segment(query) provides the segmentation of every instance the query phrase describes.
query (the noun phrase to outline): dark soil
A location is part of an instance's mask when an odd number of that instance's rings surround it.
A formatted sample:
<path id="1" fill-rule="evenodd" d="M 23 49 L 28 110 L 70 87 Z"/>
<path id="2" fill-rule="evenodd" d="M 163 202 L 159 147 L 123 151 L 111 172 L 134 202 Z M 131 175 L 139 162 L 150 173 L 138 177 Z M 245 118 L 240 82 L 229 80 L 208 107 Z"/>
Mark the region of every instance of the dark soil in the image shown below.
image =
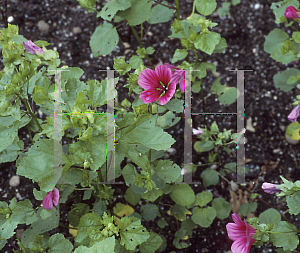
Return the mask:
<path id="1" fill-rule="evenodd" d="M 255 191 L 268 203 L 279 210 L 286 211 L 287 207 L 275 196 L 264 193 L 261 189 L 261 184 L 265 182 L 280 183 L 279 174 L 292 181 L 299 180 L 299 145 L 293 146 L 285 141 L 284 129 L 289 123 L 287 116 L 292 108 L 291 104 L 297 96 L 296 90 L 285 93 L 274 87 L 273 75 L 288 67 L 274 61 L 263 50 L 264 37 L 276 27 L 284 28 L 274 23 L 275 17 L 270 7 L 273 0 L 248 0 L 230 9 L 231 15 L 221 18 L 217 15 L 213 15 L 209 18 L 218 23 L 213 29 L 226 39 L 228 46 L 224 53 L 209 56 L 199 53 L 199 57 L 217 65 L 217 71 L 222 78 L 221 83 L 236 87 L 236 73 L 228 70 L 232 69 L 253 70 L 245 73 L 245 121 L 251 117 L 255 132 L 246 131 L 245 136 L 247 140 L 245 146 L 247 167 L 246 182 L 258 180 Z M 113 57 L 124 56 L 128 60 L 134 54 L 138 44 L 129 27 L 124 25 L 117 28 L 120 38 L 120 42 L 111 55 L 94 58 L 89 47 L 89 40 L 96 27 L 103 21 L 96 18 L 96 13 L 89 13 L 80 7 L 77 1 L 73 0 L 42 1 L 32 0 L 16 0 L 8 3 L 8 16 L 13 16 L 14 20 L 12 24 L 19 25 L 19 34 L 30 40 L 45 40 L 51 43 L 50 48 L 58 51 L 63 65 L 82 68 L 85 73 L 81 80 L 96 79 L 101 80 L 105 77 L 97 70 L 113 69 Z M 191 248 L 179 250 L 173 246 L 173 240 L 172 236 L 166 236 L 168 244 L 166 252 L 210 252 L 221 253 L 229 251 L 232 241 L 228 238 L 225 225 L 233 220 L 230 217 L 224 220 L 215 219 L 212 225 L 208 228 L 197 227 L 189 241 Z M 176 49 L 181 47 L 178 39 L 171 39 L 166 36 L 171 34 L 170 30 L 171 22 L 151 26 L 150 33 L 145 38 L 143 42 L 146 47 L 151 46 L 157 51 L 150 58 L 155 64 L 170 62 Z M 32 193 L 33 188 L 38 186 L 32 184 L 31 180 L 21 177 L 21 182 L 19 186 L 13 188 L 9 186 L 9 179 L 16 174 L 16 166 L 12 163 L 0 164 L 1 188 L 1 201 L 9 201 L 16 196 L 18 200 L 30 199 L 35 208 L 41 203 L 36 201 Z M 169 157 L 180 166 L 183 162 L 183 140 L 184 122 L 182 121 L 175 126 L 167 130 L 177 141 L 172 147 L 176 149 L 176 154 Z M 236 115 L 208 115 L 206 119 L 208 127 L 215 119 L 221 130 L 228 129 L 236 130 Z M 228 106 L 221 106 L 212 94 L 207 101 L 206 112 L 236 112 L 235 104 Z M 218 186 L 208 187 L 213 191 L 215 196 L 221 196 L 230 201 L 227 181 L 223 181 Z M 180 1 L 182 20 L 191 14 L 193 1 Z M 73 201 L 69 200 L 65 205 L 61 205 L 61 224 L 68 225 L 67 214 Z M 259 248 L 252 247 L 250 252 L 274 252 L 275 247 L 270 244 L 265 244 Z M 209 94 L 209 88 L 216 77 L 210 72 L 204 80 L 205 94 Z M 117 87 L 120 102 L 126 97 L 132 101 L 134 97 L 128 98 L 128 90 L 122 87 L 122 81 Z M 193 164 L 205 163 L 207 158 L 206 154 L 193 154 Z M 194 116 L 193 121 L 193 127 L 204 127 L 204 116 Z M 39 31 L 37 24 L 41 19 L 50 25 L 47 33 Z M 128 188 L 123 185 L 114 185 L 116 198 Z M 258 200 L 258 208 L 255 217 L 265 210 L 270 207 Z M 50 233 L 63 233 L 66 237 L 70 236 L 68 229 L 60 227 Z M 200 174 L 206 167 L 199 167 L 193 177 L 194 181 L 201 181 Z M 191 185 L 196 194 L 206 189 L 202 185 Z M 27 131 L 22 129 L 18 132 L 24 141 L 29 139 Z M 235 162 L 235 155 L 229 156 L 222 153 L 222 157 L 228 162 Z M 299 226 L 299 221 L 285 212 L 285 217 L 292 221 L 295 226 Z M 150 222 L 142 222 L 147 228 L 157 228 L 156 223 Z M 167 195 L 161 201 L 167 204 L 175 204 Z M 193 105 L 198 103 L 200 98 L 198 94 L 194 94 L 192 99 Z M 7 244 L 1 252 L 12 252 L 12 246 Z M 75 35 L 73 28 L 80 27 L 81 31 Z M 104 1 L 98 5 L 98 11 L 106 3 Z M 277 166 L 263 166 L 275 162 Z M 149 24 L 144 24 L 144 30 L 149 29 Z M 267 168 L 266 172 L 260 174 L 262 168 Z M 130 49 L 125 48 L 125 42 L 130 45 Z M 175 0 L 167 1 L 175 6 Z M 190 60 L 194 59 L 194 54 L 190 53 Z M 126 203 L 123 198 L 117 201 Z M 219 8 L 223 1 L 218 1 Z M 288 65 L 296 67 L 296 63 Z M 174 227 L 177 223 L 173 218 Z M 0 69 L 4 65 L 0 63 Z"/>

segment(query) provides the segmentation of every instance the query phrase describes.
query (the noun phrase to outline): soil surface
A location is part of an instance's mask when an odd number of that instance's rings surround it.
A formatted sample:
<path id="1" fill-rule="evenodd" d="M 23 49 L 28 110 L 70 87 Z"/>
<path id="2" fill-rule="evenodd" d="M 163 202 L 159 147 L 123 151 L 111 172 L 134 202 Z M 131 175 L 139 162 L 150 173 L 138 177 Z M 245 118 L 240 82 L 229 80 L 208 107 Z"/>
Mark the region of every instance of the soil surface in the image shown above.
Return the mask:
<path id="1" fill-rule="evenodd" d="M 216 77 L 221 76 L 221 83 L 236 87 L 236 73 L 228 70 L 233 69 L 252 70 L 245 73 L 245 122 L 251 118 L 253 129 L 248 126 L 245 135 L 246 139 L 245 150 L 247 172 L 246 176 L 247 188 L 252 186 L 252 190 L 260 196 L 266 203 L 259 201 L 257 210 L 253 215 L 257 216 L 271 206 L 276 209 L 282 210 L 282 220 L 289 219 L 297 228 L 300 224 L 298 219 L 288 214 L 286 205 L 275 196 L 263 192 L 260 185 L 264 182 L 281 183 L 279 174 L 292 181 L 299 180 L 299 166 L 300 160 L 299 144 L 294 146 L 285 141 L 285 127 L 290 123 L 287 118 L 293 107 L 291 104 L 299 93 L 295 90 L 285 93 L 274 87 L 273 76 L 280 71 L 286 69 L 286 65 L 275 62 L 263 49 L 265 37 L 272 30 L 277 27 L 287 30 L 283 25 L 275 25 L 275 17 L 270 7 L 273 0 L 248 0 L 230 9 L 230 14 L 223 18 L 216 14 L 209 16 L 212 21 L 218 23 L 212 30 L 220 33 L 222 37 L 226 39 L 228 47 L 224 53 L 207 56 L 199 52 L 198 57 L 217 65 L 217 73 L 213 75 L 210 71 L 203 81 L 206 88 L 205 94 L 209 94 L 209 89 Z M 8 16 L 14 17 L 11 23 L 19 26 L 19 34 L 30 40 L 46 40 L 52 44 L 47 48 L 57 50 L 63 65 L 82 68 L 85 73 L 81 80 L 96 79 L 101 80 L 105 77 L 97 70 L 113 69 L 113 58 L 122 56 L 127 60 L 135 54 L 138 44 L 128 25 L 122 25 L 117 29 L 120 39 L 118 45 L 110 55 L 94 58 L 89 47 L 89 40 L 95 29 L 103 20 L 96 18 L 96 13 L 89 13 L 81 7 L 76 0 L 48 0 L 44 1 L 32 0 L 15 0 L 8 3 Z M 224 220 L 215 219 L 212 225 L 208 228 L 197 227 L 189 241 L 191 248 L 179 250 L 173 246 L 173 240 L 172 236 L 166 236 L 168 245 L 165 252 L 210 252 L 221 253 L 230 252 L 232 241 L 227 237 L 226 224 L 233 221 L 230 217 Z M 165 63 L 170 63 L 175 50 L 181 47 L 178 39 L 171 39 L 166 36 L 171 34 L 170 28 L 172 21 L 166 23 L 155 25 L 144 24 L 144 31 L 150 29 L 143 42 L 146 47 L 151 46 L 157 51 L 150 57 L 154 64 Z M 30 199 L 34 207 L 40 206 L 40 201 L 36 201 L 32 192 L 33 188 L 38 186 L 32 184 L 31 180 L 20 176 L 20 184 L 16 187 L 10 187 L 9 182 L 10 178 L 16 174 L 16 168 L 14 163 L 0 164 L 0 201 L 10 201 L 14 196 L 19 200 Z M 173 147 L 177 153 L 166 153 L 166 155 L 180 166 L 183 162 L 183 143 L 184 121 L 180 121 L 177 125 L 167 130 L 177 140 Z M 236 115 L 206 115 L 206 123 L 209 127 L 215 119 L 219 125 L 220 130 L 229 129 L 236 131 Z M 223 106 L 217 101 L 215 95 L 210 95 L 207 99 L 206 112 L 223 113 L 236 112 L 235 104 L 228 106 Z M 216 197 L 221 196 L 230 201 L 235 194 L 230 195 L 228 184 L 225 180 L 221 179 L 217 186 L 209 187 Z M 180 15 L 183 20 L 190 15 L 192 10 L 192 0 L 180 2 Z M 69 200 L 61 209 L 61 224 L 68 226 L 67 214 L 75 200 Z M 134 96 L 128 98 L 128 89 L 121 87 L 126 82 L 121 82 L 116 88 L 119 94 L 118 100 L 122 101 L 125 97 L 133 102 Z M 275 252 L 275 247 L 270 244 L 266 244 L 257 248 L 252 246 L 250 252 Z M 193 152 L 193 164 L 204 164 L 207 160 L 207 154 L 197 154 Z M 125 199 L 117 197 L 125 191 L 127 187 L 116 185 L 115 190 L 116 201 L 126 203 Z M 204 127 L 204 116 L 193 116 L 193 128 Z M 49 234 L 63 233 L 66 237 L 70 236 L 67 228 L 59 227 Z M 196 181 L 201 181 L 200 174 L 206 167 L 201 165 L 192 178 Z M 221 153 L 221 157 L 227 162 L 236 162 L 234 152 L 231 156 Z M 26 129 L 20 129 L 19 134 L 26 143 L 30 138 Z M 197 194 L 205 189 L 203 185 L 190 185 Z M 12 239 L 1 252 L 13 252 Z M 156 228 L 156 222 L 142 222 L 148 228 Z M 200 98 L 199 94 L 194 94 L 192 100 L 193 105 L 198 103 Z M 173 201 L 168 197 L 163 197 L 162 202 L 173 205 Z M 48 29 L 41 31 L 42 20 L 48 25 Z M 103 0 L 97 7 L 99 11 L 105 3 Z M 297 63 L 291 63 L 288 67 L 297 67 Z M 169 3 L 175 6 L 175 0 L 168 0 Z M 190 60 L 194 60 L 194 53 L 190 53 Z M 26 225 L 17 228 L 26 230 Z M 219 8 L 223 1 L 217 1 Z M 177 221 L 171 219 L 175 227 Z M 1 61 L 0 68 L 4 68 Z M 139 211 L 139 204 L 135 208 Z M 167 235 L 168 226 L 165 230 Z"/>

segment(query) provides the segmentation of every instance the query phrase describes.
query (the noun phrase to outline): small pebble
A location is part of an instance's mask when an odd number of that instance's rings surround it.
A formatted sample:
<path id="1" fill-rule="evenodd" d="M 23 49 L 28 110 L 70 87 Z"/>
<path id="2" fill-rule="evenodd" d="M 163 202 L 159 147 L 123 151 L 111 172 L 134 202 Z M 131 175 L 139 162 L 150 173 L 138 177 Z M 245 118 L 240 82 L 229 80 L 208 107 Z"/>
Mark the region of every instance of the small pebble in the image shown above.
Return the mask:
<path id="1" fill-rule="evenodd" d="M 19 185 L 20 183 L 20 177 L 18 175 L 14 175 L 16 176 L 11 177 L 9 181 L 9 183 L 11 187 L 15 187 Z"/>
<path id="2" fill-rule="evenodd" d="M 7 19 L 8 24 L 9 23 L 12 23 L 14 20 L 13 16 L 9 16 Z"/>
<path id="3" fill-rule="evenodd" d="M 247 119 L 246 125 L 246 129 L 251 132 L 255 132 L 255 130 L 252 124 L 252 118 L 251 117 Z"/>
<path id="4" fill-rule="evenodd" d="M 38 25 L 39 30 L 46 33 L 49 31 L 49 24 L 47 24 L 44 20 L 40 20 L 37 25 Z"/>
<path id="5" fill-rule="evenodd" d="M 166 151 L 171 155 L 175 155 L 176 153 L 176 149 L 174 148 L 170 148 Z"/>
<path id="6" fill-rule="evenodd" d="M 260 8 L 260 4 L 258 3 L 257 2 L 254 6 L 254 10 L 255 8 L 256 10 Z"/>
<path id="7" fill-rule="evenodd" d="M 76 34 L 78 34 L 82 32 L 82 29 L 79 27 L 74 27 L 73 29 L 73 33 Z"/>

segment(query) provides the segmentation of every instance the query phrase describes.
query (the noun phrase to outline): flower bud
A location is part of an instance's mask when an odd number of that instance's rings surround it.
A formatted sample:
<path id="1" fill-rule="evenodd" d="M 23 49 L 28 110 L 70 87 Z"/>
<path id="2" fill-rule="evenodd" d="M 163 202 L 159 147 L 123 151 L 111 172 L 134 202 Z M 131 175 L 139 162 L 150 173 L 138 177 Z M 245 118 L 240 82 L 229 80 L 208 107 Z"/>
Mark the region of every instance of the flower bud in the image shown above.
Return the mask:
<path id="1" fill-rule="evenodd" d="M 285 17 L 288 18 L 293 19 L 300 18 L 298 14 L 299 10 L 298 11 L 295 7 L 291 6 L 288 6 L 285 11 L 284 14 Z"/>

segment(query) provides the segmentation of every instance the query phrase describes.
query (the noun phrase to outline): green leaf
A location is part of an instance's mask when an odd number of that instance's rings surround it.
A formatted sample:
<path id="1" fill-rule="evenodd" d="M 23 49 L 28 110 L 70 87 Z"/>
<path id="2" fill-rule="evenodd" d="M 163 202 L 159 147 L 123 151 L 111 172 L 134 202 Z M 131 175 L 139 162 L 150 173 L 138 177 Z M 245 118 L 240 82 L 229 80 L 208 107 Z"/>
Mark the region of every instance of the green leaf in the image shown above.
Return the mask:
<path id="1" fill-rule="evenodd" d="M 250 203 L 244 203 L 240 205 L 239 210 L 243 216 L 247 216 L 249 213 L 254 212 L 255 212 L 255 211 L 257 208 L 257 202 L 254 202 Z"/>
<path id="2" fill-rule="evenodd" d="M 132 206 L 133 204 L 133 206 L 137 204 L 141 198 L 141 194 L 135 193 L 130 186 L 126 191 L 126 193 L 124 197 L 126 201 L 128 201 Z"/>
<path id="3" fill-rule="evenodd" d="M 113 67 L 120 75 L 124 75 L 131 70 L 131 66 L 125 62 L 124 58 L 118 58 L 120 59 L 114 58 L 114 63 Z"/>
<path id="4" fill-rule="evenodd" d="M 289 208 L 289 213 L 295 215 L 299 214 L 300 212 L 300 204 L 299 206 L 300 200 L 300 192 L 295 192 L 295 193 L 286 197 L 287 204 Z"/>
<path id="5" fill-rule="evenodd" d="M 89 13 L 96 11 L 96 0 L 78 0 L 78 1 L 83 8 L 87 9 Z"/>
<path id="6" fill-rule="evenodd" d="M 295 68 L 290 68 L 274 75 L 273 78 L 275 85 L 275 87 L 280 89 L 285 92 L 287 92 L 291 90 L 296 87 L 297 83 L 291 84 L 289 85 L 287 82 L 290 76 L 297 76 L 297 75 L 299 72 L 299 70 Z"/>
<path id="7" fill-rule="evenodd" d="M 65 238 L 63 234 L 58 234 L 58 233 L 51 236 L 48 242 L 49 252 L 50 253 L 58 253 L 62 252 L 67 253 L 71 253 L 73 248 L 73 246 L 71 242 Z"/>
<path id="8" fill-rule="evenodd" d="M 170 215 L 174 215 L 178 220 L 182 221 L 186 220 L 186 215 L 189 214 L 193 214 L 190 211 L 183 206 L 181 206 L 177 204 L 176 204 L 171 208 L 170 213 Z"/>
<path id="9" fill-rule="evenodd" d="M 196 48 L 210 55 L 212 54 L 215 49 L 221 38 L 220 34 L 214 32 L 211 32 L 207 33 L 202 33 L 198 35 L 197 36 L 196 40 L 198 41 L 194 44 Z"/>
<path id="10" fill-rule="evenodd" d="M 157 126 L 161 127 L 162 129 L 166 129 L 171 127 L 178 123 L 179 122 L 181 118 L 180 117 L 176 117 L 174 113 L 170 111 L 168 111 L 168 112 L 161 116 L 158 116 L 157 122 Z"/>
<path id="11" fill-rule="evenodd" d="M 165 220 L 164 219 L 160 219 L 157 224 L 159 227 L 163 229 L 166 225 L 167 224 Z"/>
<path id="12" fill-rule="evenodd" d="M 92 52 L 95 58 L 96 57 L 102 55 L 107 55 L 112 52 L 112 51 L 116 46 L 118 44 L 119 38 L 116 28 L 113 28 L 112 24 L 108 23 L 105 23 L 98 26 L 91 37 L 90 42 L 89 42 Z"/>
<path id="13" fill-rule="evenodd" d="M 206 205 L 211 201 L 212 201 L 213 196 L 211 192 L 207 191 L 202 191 L 202 192 L 197 194 L 196 196 L 195 203 L 193 204 L 200 206 L 200 207 L 204 207 Z"/>
<path id="14" fill-rule="evenodd" d="M 92 247 L 88 248 L 88 247 L 82 245 L 75 249 L 74 253 L 113 253 L 116 251 L 114 250 L 116 243 L 115 238 L 116 237 L 112 236 L 95 243 Z"/>
<path id="15" fill-rule="evenodd" d="M 232 0 L 232 4 L 233 6 L 237 5 L 241 3 L 241 0 Z"/>
<path id="16" fill-rule="evenodd" d="M 139 247 L 140 252 L 143 253 L 152 253 L 156 252 L 156 251 L 161 245 L 163 241 L 161 237 L 157 234 L 153 232 L 150 232 L 150 236 L 146 242 L 142 243 Z"/>
<path id="17" fill-rule="evenodd" d="M 172 190 L 170 194 L 171 199 L 177 204 L 183 206 L 188 206 L 194 203 L 195 199 L 195 194 L 191 187 L 187 184 L 184 183 L 180 184 L 172 185 L 171 188 Z"/>
<path id="18" fill-rule="evenodd" d="M 259 222 L 261 223 L 268 224 L 273 223 L 277 223 L 281 221 L 281 216 L 279 212 L 275 209 L 274 208 L 270 208 L 268 209 L 259 215 Z"/>
<path id="19" fill-rule="evenodd" d="M 183 112 L 183 105 L 184 101 L 182 100 L 176 99 L 172 99 L 164 105 L 168 110 L 173 111 L 177 113 Z"/>
<path id="20" fill-rule="evenodd" d="M 141 224 L 141 220 L 135 217 L 123 217 L 121 220 L 120 236 L 121 238 L 120 244 L 126 246 L 124 247 L 128 250 L 135 250 L 137 245 L 140 245 L 141 243 L 146 242 L 149 237 L 150 237 L 149 233 Z"/>
<path id="21" fill-rule="evenodd" d="M 151 204 L 145 204 L 147 205 L 142 205 L 141 208 L 141 214 L 143 218 L 147 221 L 153 220 L 156 218 L 158 211 L 158 209 L 157 205 Z"/>
<path id="22" fill-rule="evenodd" d="M 300 43 L 300 32 L 293 32 L 292 37 L 295 41 L 296 43 Z"/>
<path id="23" fill-rule="evenodd" d="M 139 56 L 135 55 L 133 55 L 129 60 L 129 64 L 131 65 L 133 69 L 137 69 L 143 62 L 143 61 Z M 131 76 L 136 74 L 130 74 L 130 76 Z M 143 89 L 139 86 L 141 90 Z"/>
<path id="24" fill-rule="evenodd" d="M 185 58 L 188 54 L 188 51 L 185 49 L 176 49 L 172 59 L 171 63 L 176 63 L 176 62 L 181 60 Z"/>
<path id="25" fill-rule="evenodd" d="M 165 6 L 159 4 L 152 8 L 152 14 L 151 18 L 147 20 L 148 23 L 153 24 L 168 22 L 171 18 L 172 17 L 175 10 L 173 10 Z M 164 1 L 161 3 L 167 5 L 169 4 L 165 1 Z"/>
<path id="26" fill-rule="evenodd" d="M 21 154 L 21 150 L 25 149 L 24 148 L 24 142 L 17 137 L 16 137 L 11 145 L 10 145 L 5 149 L 1 152 L 0 153 L 0 163 L 12 162 L 16 160 L 18 156 L 19 155 Z"/>
<path id="27" fill-rule="evenodd" d="M 213 52 L 213 54 L 216 53 L 223 53 L 227 47 L 226 39 L 225 38 L 221 38 L 219 42 L 216 46 Z"/>
<path id="28" fill-rule="evenodd" d="M 155 188 L 155 189 L 150 190 L 152 191 L 147 190 L 146 192 L 142 194 L 142 198 L 150 201 L 153 202 L 159 197 L 162 195 L 163 195 L 163 190 Z"/>
<path id="29" fill-rule="evenodd" d="M 232 207 L 232 205 L 223 198 L 215 198 L 214 200 L 213 198 L 212 206 L 217 212 L 217 218 L 221 219 L 225 219 L 225 218 L 229 217 Z"/>
<path id="30" fill-rule="evenodd" d="M 97 18 L 100 17 L 104 19 L 105 20 L 111 21 L 116 13 L 119 11 L 123 11 L 131 7 L 131 3 L 130 0 L 112 0 L 108 2 L 105 5 L 97 15 Z"/>
<path id="31" fill-rule="evenodd" d="M 204 187 L 207 187 L 211 185 L 217 185 L 219 181 L 219 177 L 218 173 L 214 170 L 210 168 L 206 168 L 201 174 L 200 177 L 202 178 Z"/>
<path id="32" fill-rule="evenodd" d="M 39 219 L 31 224 L 31 229 L 27 229 L 23 234 L 23 236 L 22 238 L 26 236 L 28 238 L 33 238 L 33 235 L 36 234 L 42 234 L 51 230 L 57 227 L 58 227 L 59 223 L 60 216 L 59 209 L 54 206 L 53 205 L 52 211 L 51 209 L 52 214 L 51 216 L 45 219 L 42 218 L 41 215 L 43 208 L 39 208 L 37 212 L 38 218 Z"/>
<path id="33" fill-rule="evenodd" d="M 289 124 L 286 130 L 286 135 L 294 140 L 300 140 L 300 126 L 299 122 L 293 122 Z"/>
<path id="34" fill-rule="evenodd" d="M 217 124 L 215 120 L 210 127 L 212 135 L 213 134 L 215 134 L 219 132 L 219 129 Z"/>
<path id="35" fill-rule="evenodd" d="M 273 242 L 274 246 L 279 247 L 283 247 L 283 250 L 288 250 L 292 251 L 296 248 L 299 243 L 299 240 L 297 234 L 297 228 L 291 224 L 285 221 L 281 221 L 279 222 L 274 224 L 274 228 L 270 231 L 274 232 L 278 232 L 276 233 L 271 233 L 270 236 L 270 241 Z M 284 232 L 284 237 L 283 235 Z"/>
<path id="36" fill-rule="evenodd" d="M 289 35 L 280 29 L 276 28 L 270 32 L 267 36 L 264 45 L 264 50 L 271 55 L 269 56 L 278 62 L 285 64 L 298 60 L 294 52 L 290 51 L 286 52 L 282 52 L 281 48 L 284 46 L 285 41 L 289 40 Z M 299 52 L 299 44 L 292 42 L 291 45 L 294 46 Z"/>
<path id="37" fill-rule="evenodd" d="M 47 192 L 53 190 L 53 188 L 58 181 L 61 175 L 60 170 L 53 168 L 54 154 L 54 144 L 53 140 L 47 139 L 40 139 L 33 144 L 25 155 L 27 156 L 19 157 L 17 161 L 17 174 L 34 180 L 39 183 L 40 189 Z M 68 161 L 63 151 L 62 154 L 62 164 L 64 164 Z"/>
<path id="38" fill-rule="evenodd" d="M 216 9 L 217 5 L 216 1 L 214 0 L 195 0 L 196 8 L 199 13 L 205 16 L 209 15 Z"/>
<path id="39" fill-rule="evenodd" d="M 88 205 L 84 203 L 75 203 L 77 204 L 73 204 L 71 211 L 68 212 L 68 219 L 71 226 L 76 227 L 79 225 L 80 218 L 84 215 L 89 212 L 90 208 L 89 205 Z"/>
<path id="40" fill-rule="evenodd" d="M 9 239 L 15 234 L 14 230 L 16 229 L 19 222 L 13 222 L 10 216 L 4 223 L 0 225 L 0 236 L 1 240 L 0 241 L 4 239 Z"/>
<path id="41" fill-rule="evenodd" d="M 167 183 L 171 183 L 175 182 L 177 178 L 181 175 L 181 168 L 176 164 L 169 160 L 159 160 L 158 164 L 157 164 L 155 172 L 157 173 L 158 177 L 165 181 Z"/>
<path id="42" fill-rule="evenodd" d="M 124 11 L 120 11 L 117 15 L 121 18 L 127 20 L 129 25 L 132 26 L 138 25 L 142 23 L 150 18 L 152 14 L 152 9 L 151 9 L 153 2 L 153 0 L 130 0 L 132 6 Z"/>
<path id="43" fill-rule="evenodd" d="M 41 213 L 40 214 L 40 215 L 42 219 L 46 219 L 52 216 L 52 211 L 47 209 L 43 209 Z"/>
<path id="44" fill-rule="evenodd" d="M 81 243 L 80 242 L 89 237 L 89 235 L 92 235 L 91 231 L 100 231 L 102 228 L 103 227 L 101 218 L 97 213 L 93 212 L 92 213 L 88 213 L 81 217 L 78 227 L 78 232 L 76 237 L 75 238 L 75 242 Z"/>
<path id="45" fill-rule="evenodd" d="M 216 210 L 212 207 L 208 207 L 204 208 L 195 207 L 193 211 L 193 214 L 191 218 L 192 219 L 194 223 L 206 228 L 210 226 L 212 223 L 217 214 Z"/>
<path id="46" fill-rule="evenodd" d="M 135 144 L 140 144 L 144 145 L 149 148 L 157 150 L 167 150 L 176 141 L 169 134 L 163 131 L 160 127 L 156 127 L 155 125 L 155 121 L 154 117 L 157 117 L 153 115 L 153 116 L 148 119 L 142 121 L 138 121 L 133 127 L 135 127 L 130 132 L 126 134 L 124 138 L 121 137 L 119 140 L 119 143 L 122 142 L 126 144 L 137 145 Z"/>
<path id="47" fill-rule="evenodd" d="M 215 146 L 215 142 L 213 141 L 207 141 L 203 142 L 197 141 L 194 143 L 194 148 L 196 152 L 206 152 L 212 150 Z"/>

